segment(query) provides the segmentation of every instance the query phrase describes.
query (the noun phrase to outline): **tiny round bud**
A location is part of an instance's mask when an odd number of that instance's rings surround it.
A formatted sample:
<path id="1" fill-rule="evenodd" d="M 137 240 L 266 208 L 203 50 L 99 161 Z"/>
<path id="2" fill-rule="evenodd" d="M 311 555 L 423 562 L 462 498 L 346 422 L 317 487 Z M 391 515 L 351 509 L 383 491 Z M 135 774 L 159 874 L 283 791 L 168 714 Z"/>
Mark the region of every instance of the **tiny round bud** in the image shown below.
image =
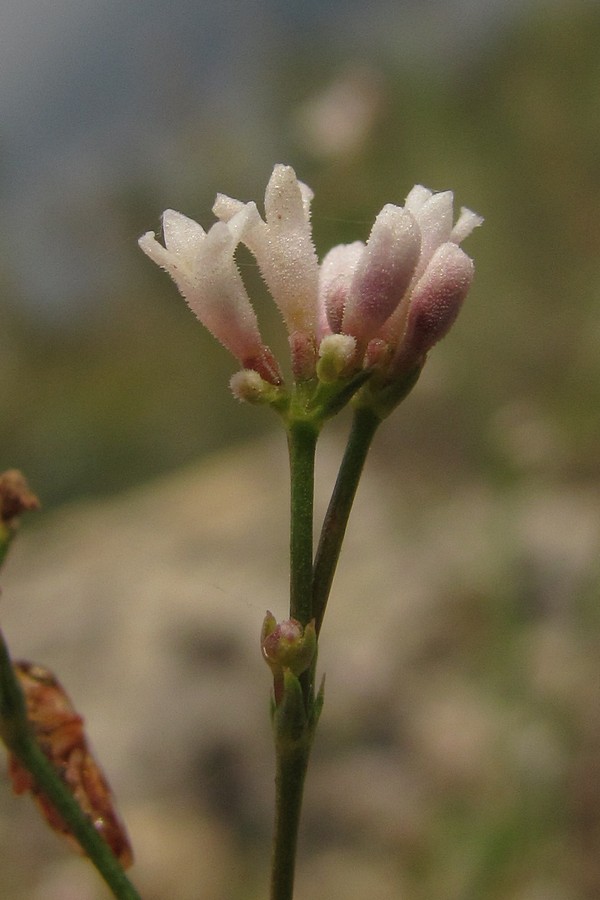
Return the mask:
<path id="1" fill-rule="evenodd" d="M 356 340 L 352 335 L 336 334 L 325 336 L 319 345 L 319 361 L 317 365 L 317 375 L 322 382 L 329 383 L 334 382 L 344 375 L 351 366 L 354 360 L 356 352 Z"/>
<path id="2" fill-rule="evenodd" d="M 285 620 L 277 624 L 272 614 L 268 611 L 264 621 L 261 634 L 261 646 L 263 657 L 276 677 L 281 676 L 286 668 L 298 676 L 309 667 L 315 654 L 317 642 L 314 620 L 304 628 L 299 621 L 292 619 Z"/>
<path id="3" fill-rule="evenodd" d="M 238 372 L 233 375 L 230 380 L 230 388 L 235 398 L 240 401 L 253 402 L 259 402 L 268 385 L 255 370 L 246 369 Z"/>
<path id="4" fill-rule="evenodd" d="M 258 403 L 272 403 L 278 398 L 279 394 L 278 388 L 262 378 L 254 369 L 244 369 L 234 374 L 230 380 L 230 388 L 235 398 L 241 402 Z"/>

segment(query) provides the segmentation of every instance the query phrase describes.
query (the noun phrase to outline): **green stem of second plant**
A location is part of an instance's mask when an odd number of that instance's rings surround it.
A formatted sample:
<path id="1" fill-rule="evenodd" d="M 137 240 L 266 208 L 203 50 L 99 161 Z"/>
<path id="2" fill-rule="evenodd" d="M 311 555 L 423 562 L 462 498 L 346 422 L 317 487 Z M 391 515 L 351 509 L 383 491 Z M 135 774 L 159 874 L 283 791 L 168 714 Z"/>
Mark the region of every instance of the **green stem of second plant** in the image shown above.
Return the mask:
<path id="1" fill-rule="evenodd" d="M 97 869 L 117 900 L 140 900 L 140 896 L 125 874 L 119 862 L 90 819 L 83 811 L 54 767 L 40 748 L 28 723 L 23 693 L 15 675 L 4 639 L 0 631 L 0 705 L 1 735 L 8 748 L 31 774 L 41 792 L 48 798 L 80 845 Z"/>
<path id="2" fill-rule="evenodd" d="M 360 407 L 355 410 L 351 431 L 331 499 L 326 513 L 316 554 L 312 584 L 312 614 L 315 619 L 317 635 L 321 628 L 351 510 L 367 455 L 373 439 L 381 420 L 370 408 Z"/>
<path id="3" fill-rule="evenodd" d="M 288 441 L 291 479 L 290 584 L 290 616 L 306 626 L 314 617 L 318 631 L 321 626 L 349 516 L 367 454 L 380 420 L 370 409 L 356 409 L 348 443 L 325 519 L 313 567 L 313 526 L 314 464 L 318 430 L 313 423 L 302 419 L 291 422 L 288 427 Z M 301 739 L 289 741 L 276 739 L 277 764 L 275 826 L 271 883 L 271 900 L 292 900 L 297 843 L 304 783 L 316 720 L 315 711 L 315 662 L 299 679 L 306 719 L 305 731 Z"/>

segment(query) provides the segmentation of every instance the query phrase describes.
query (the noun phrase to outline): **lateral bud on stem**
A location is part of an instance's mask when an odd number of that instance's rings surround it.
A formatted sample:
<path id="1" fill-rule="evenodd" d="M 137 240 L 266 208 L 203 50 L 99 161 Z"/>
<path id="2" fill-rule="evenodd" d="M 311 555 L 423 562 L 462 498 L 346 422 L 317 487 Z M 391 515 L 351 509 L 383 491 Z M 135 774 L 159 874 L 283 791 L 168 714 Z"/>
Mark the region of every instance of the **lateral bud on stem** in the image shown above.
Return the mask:
<path id="1" fill-rule="evenodd" d="M 314 619 L 304 627 L 298 620 L 290 619 L 278 623 L 272 613 L 267 611 L 261 631 L 261 646 L 263 658 L 273 673 L 275 702 L 278 706 L 283 696 L 284 676 L 287 671 L 297 676 L 308 669 L 314 658 L 317 648 L 317 639 Z"/>

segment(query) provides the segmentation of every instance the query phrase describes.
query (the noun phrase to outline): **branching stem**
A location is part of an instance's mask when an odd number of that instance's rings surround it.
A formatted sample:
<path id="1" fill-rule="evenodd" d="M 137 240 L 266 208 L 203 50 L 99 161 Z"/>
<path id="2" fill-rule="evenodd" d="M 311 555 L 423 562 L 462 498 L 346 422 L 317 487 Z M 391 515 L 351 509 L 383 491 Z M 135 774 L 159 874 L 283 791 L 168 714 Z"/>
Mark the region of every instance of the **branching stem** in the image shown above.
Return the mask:
<path id="1" fill-rule="evenodd" d="M 326 513 L 316 554 L 312 586 L 312 613 L 315 619 L 317 635 L 321 628 L 351 510 L 365 461 L 374 436 L 381 420 L 371 409 L 362 407 L 355 410 L 351 431 L 331 499 Z"/>

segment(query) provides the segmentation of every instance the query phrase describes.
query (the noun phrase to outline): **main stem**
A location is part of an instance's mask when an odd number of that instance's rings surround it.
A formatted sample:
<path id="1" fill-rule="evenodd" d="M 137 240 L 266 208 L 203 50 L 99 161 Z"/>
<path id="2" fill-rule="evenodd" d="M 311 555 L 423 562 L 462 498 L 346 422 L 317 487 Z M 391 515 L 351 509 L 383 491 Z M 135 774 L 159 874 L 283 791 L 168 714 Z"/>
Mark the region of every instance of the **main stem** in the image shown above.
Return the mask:
<path id="1" fill-rule="evenodd" d="M 27 719 L 23 693 L 15 675 L 5 642 L 0 631 L 0 707 L 2 736 L 8 748 L 31 774 L 42 793 L 48 798 L 107 884 L 117 900 L 140 900 L 140 896 L 125 874 L 119 862 L 90 819 L 83 811 L 56 770 L 39 747 L 32 733 Z"/>
<path id="2" fill-rule="evenodd" d="M 318 432 L 313 423 L 302 420 L 293 421 L 287 428 L 291 478 L 290 585 L 290 616 L 305 626 L 314 618 L 318 632 L 322 623 L 350 513 L 366 457 L 381 419 L 369 408 L 359 408 L 355 412 L 350 435 L 331 500 L 326 515 L 313 567 L 313 528 L 314 460 Z M 304 783 L 311 748 L 313 728 L 308 723 L 314 715 L 314 694 L 315 663 L 299 677 L 307 724 L 302 735 L 287 740 L 280 735 L 276 743 L 277 762 L 275 827 L 272 863 L 271 900 L 293 900 L 295 863 Z"/>
<path id="3" fill-rule="evenodd" d="M 358 408 L 355 412 L 348 441 L 333 493 L 326 513 L 319 543 L 316 553 L 312 586 L 312 614 L 315 619 L 317 635 L 321 628 L 349 517 L 366 458 L 374 436 L 381 420 L 370 408 Z"/>
<path id="4" fill-rule="evenodd" d="M 318 430 L 313 423 L 297 419 L 288 425 L 288 440 L 291 488 L 290 497 L 291 514 L 290 539 L 290 616 L 305 626 L 312 618 L 313 505 L 314 499 L 314 463 Z M 306 724 L 300 735 L 276 735 L 276 752 L 277 756 L 275 814 L 271 878 L 271 900 L 292 900 L 293 895 L 297 844 L 305 778 L 311 746 L 312 731 Z M 314 703 L 314 666 L 299 678 L 302 694 L 302 703 L 307 723 Z"/>
<path id="5" fill-rule="evenodd" d="M 305 778 L 309 758 L 310 746 L 304 743 L 296 749 L 286 753 L 278 746 L 277 754 L 275 830 L 274 835 L 271 880 L 271 900 L 292 900 L 294 887 L 296 853 Z"/>
<path id="6" fill-rule="evenodd" d="M 313 423 L 302 420 L 291 423 L 288 428 L 288 442 L 291 486 L 290 503 L 291 520 L 290 535 L 290 617 L 297 619 L 304 627 L 312 618 L 313 514 L 314 492 L 314 463 L 318 430 Z"/>

